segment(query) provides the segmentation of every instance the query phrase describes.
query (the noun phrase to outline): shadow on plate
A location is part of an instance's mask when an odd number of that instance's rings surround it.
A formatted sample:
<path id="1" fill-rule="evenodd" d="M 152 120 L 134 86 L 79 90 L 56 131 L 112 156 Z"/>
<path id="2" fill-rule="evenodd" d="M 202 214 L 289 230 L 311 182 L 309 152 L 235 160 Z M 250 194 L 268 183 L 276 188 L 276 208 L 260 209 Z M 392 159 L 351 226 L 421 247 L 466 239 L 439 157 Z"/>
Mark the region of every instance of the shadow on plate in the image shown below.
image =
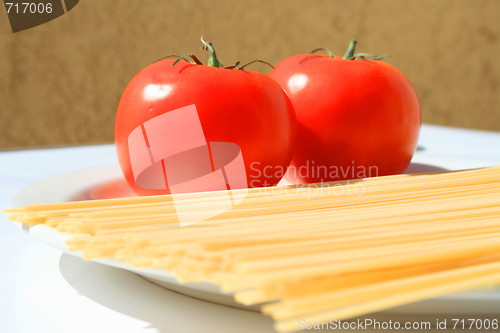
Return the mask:
<path id="1" fill-rule="evenodd" d="M 420 163 L 411 163 L 405 171 L 405 173 L 409 174 L 416 173 L 424 173 L 433 172 L 448 171 L 449 169 L 444 168 L 432 165 Z"/>
<path id="2" fill-rule="evenodd" d="M 69 284 L 82 295 L 112 310 L 140 320 L 149 323 L 149 327 L 143 328 L 146 333 L 152 328 L 161 333 L 172 332 L 184 333 L 201 331 L 206 332 L 236 332 L 249 333 L 258 332 L 267 333 L 275 332 L 272 327 L 272 320 L 258 313 L 224 306 L 189 297 L 160 287 L 134 273 L 120 269 L 81 259 L 67 254 L 62 254 L 59 261 L 59 268 L 62 275 Z"/>

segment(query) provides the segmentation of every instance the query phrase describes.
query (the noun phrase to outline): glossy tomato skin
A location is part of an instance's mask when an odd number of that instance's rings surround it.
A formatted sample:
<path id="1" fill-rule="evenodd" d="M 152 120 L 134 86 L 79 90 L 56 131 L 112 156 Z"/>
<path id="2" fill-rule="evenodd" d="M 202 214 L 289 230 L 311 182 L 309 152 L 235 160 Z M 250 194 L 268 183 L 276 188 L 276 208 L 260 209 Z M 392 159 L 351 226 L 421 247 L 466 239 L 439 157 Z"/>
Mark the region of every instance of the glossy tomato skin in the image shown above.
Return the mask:
<path id="1" fill-rule="evenodd" d="M 416 148 L 421 122 L 420 106 L 415 90 L 407 78 L 391 65 L 379 60 L 345 60 L 340 57 L 332 57 L 325 55 L 300 54 L 285 59 L 268 74 L 279 83 L 287 93 L 294 107 L 297 116 L 298 128 L 296 150 L 287 177 L 292 183 L 307 183 L 378 176 L 402 173 L 408 166 Z"/>
<path id="2" fill-rule="evenodd" d="M 120 165 L 127 182 L 140 195 L 168 194 L 168 190 L 148 190 L 137 186 L 132 173 L 128 145 L 128 137 L 133 130 L 148 120 L 172 110 L 195 104 L 205 137 L 207 142 L 226 142 L 235 143 L 240 147 L 245 165 L 249 187 L 269 186 L 278 183 L 283 174 L 261 172 L 265 166 L 274 170 L 286 169 L 293 155 L 296 132 L 296 120 L 292 105 L 282 88 L 273 80 L 266 75 L 251 71 L 211 67 L 204 65 L 195 65 L 182 61 L 174 65 L 174 60 L 164 60 L 154 63 L 141 70 L 129 83 L 123 93 L 118 108 L 115 127 L 115 142 Z M 151 90 L 158 93 L 150 94 Z"/>

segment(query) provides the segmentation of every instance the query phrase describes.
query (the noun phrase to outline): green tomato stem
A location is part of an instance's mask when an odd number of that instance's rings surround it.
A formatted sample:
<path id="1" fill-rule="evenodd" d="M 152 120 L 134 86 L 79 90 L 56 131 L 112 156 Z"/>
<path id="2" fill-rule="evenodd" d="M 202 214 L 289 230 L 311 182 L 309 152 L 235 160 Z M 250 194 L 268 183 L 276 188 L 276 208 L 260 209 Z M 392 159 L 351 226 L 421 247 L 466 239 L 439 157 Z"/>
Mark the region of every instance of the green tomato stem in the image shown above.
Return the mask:
<path id="1" fill-rule="evenodd" d="M 209 55 L 207 63 L 208 66 L 214 67 L 221 68 L 222 66 L 220 62 L 217 57 L 215 50 L 212 43 L 206 41 L 202 38 L 201 40 L 204 45 L 204 48 L 208 51 Z"/>
<path id="2" fill-rule="evenodd" d="M 357 41 L 355 40 L 351 40 L 349 44 L 348 48 L 343 57 L 344 60 L 349 60 L 354 58 L 355 46 L 356 48 Z"/>

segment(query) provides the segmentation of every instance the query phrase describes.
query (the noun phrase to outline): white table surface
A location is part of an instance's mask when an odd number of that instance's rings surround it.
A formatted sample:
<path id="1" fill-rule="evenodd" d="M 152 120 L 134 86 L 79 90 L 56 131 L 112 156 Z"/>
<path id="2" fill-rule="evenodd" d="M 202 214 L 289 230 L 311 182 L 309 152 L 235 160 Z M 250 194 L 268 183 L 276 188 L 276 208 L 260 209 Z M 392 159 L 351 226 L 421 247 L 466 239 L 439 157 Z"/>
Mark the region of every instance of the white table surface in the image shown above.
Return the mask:
<path id="1" fill-rule="evenodd" d="M 0 214 L 0 262 L 2 269 L 0 276 L 0 332 L 11 333 L 45 333 L 156 332 L 273 332 L 271 320 L 257 313 L 227 307 L 198 300 L 163 289 L 134 274 L 72 257 L 31 238 L 7 221 L 6 215 Z M 41 149 L 0 152 L 0 208 L 10 207 L 11 198 L 23 188 L 39 180 L 68 171 L 117 162 L 113 145 Z M 500 164 L 500 133 L 444 127 L 425 124 L 422 128 L 416 159 L 435 156 L 466 157 L 479 166 Z"/>

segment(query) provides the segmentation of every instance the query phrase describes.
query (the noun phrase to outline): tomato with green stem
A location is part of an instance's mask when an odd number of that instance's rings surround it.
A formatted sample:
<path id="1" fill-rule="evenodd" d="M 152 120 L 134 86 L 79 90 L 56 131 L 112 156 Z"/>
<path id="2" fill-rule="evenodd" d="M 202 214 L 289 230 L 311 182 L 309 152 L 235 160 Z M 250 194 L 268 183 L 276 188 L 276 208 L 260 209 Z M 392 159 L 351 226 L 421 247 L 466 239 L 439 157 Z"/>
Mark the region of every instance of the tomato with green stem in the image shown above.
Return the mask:
<path id="1" fill-rule="evenodd" d="M 352 41 L 344 56 L 336 56 L 329 51 L 325 54 L 306 53 L 291 56 L 280 63 L 268 74 L 280 84 L 287 93 L 294 107 L 298 122 L 297 145 L 287 176 L 288 180 L 294 183 L 307 183 L 369 177 L 402 173 L 408 166 L 416 148 L 421 122 L 421 112 L 416 92 L 409 80 L 394 67 L 380 60 L 385 57 L 355 52 L 356 41 Z"/>
<path id="2" fill-rule="evenodd" d="M 136 181 L 130 155 L 129 137 L 133 131 L 155 117 L 191 105 L 195 105 L 206 142 L 227 142 L 236 144 L 241 150 L 247 177 L 246 186 L 251 187 L 269 186 L 277 184 L 284 174 L 276 173 L 263 173 L 264 167 L 283 171 L 288 166 L 294 150 L 296 127 L 295 113 L 287 96 L 280 86 L 268 76 L 257 72 L 234 68 L 223 68 L 211 43 L 204 42 L 205 48 L 209 53 L 208 65 L 203 65 L 196 57 L 189 55 L 176 59 L 164 59 L 151 64 L 139 72 L 129 83 L 122 94 L 117 111 L 115 130 L 115 141 L 120 166 L 129 185 L 140 195 L 171 193 L 169 189 L 152 189 L 139 186 Z M 187 163 L 182 166 L 189 174 L 189 169 L 194 166 Z M 197 63 L 192 63 L 189 59 L 195 59 Z"/>

